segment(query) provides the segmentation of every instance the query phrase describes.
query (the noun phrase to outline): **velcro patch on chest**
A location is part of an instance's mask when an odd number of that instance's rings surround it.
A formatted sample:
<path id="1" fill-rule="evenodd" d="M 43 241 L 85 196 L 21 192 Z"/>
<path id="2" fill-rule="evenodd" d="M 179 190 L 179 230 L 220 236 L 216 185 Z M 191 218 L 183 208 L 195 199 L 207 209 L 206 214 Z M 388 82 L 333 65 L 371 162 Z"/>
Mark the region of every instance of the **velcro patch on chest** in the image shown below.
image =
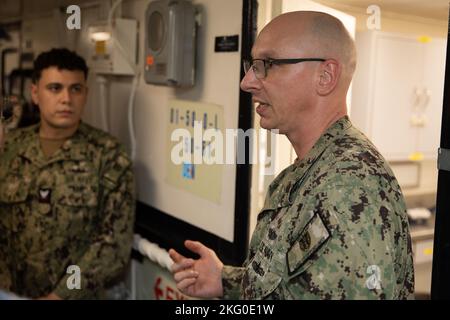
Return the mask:
<path id="1" fill-rule="evenodd" d="M 49 189 L 40 188 L 39 191 L 38 195 L 39 203 L 50 203 L 51 201 L 51 195 L 52 191 L 53 190 Z"/>
<path id="2" fill-rule="evenodd" d="M 287 253 L 288 273 L 290 275 L 296 272 L 298 268 L 305 264 L 312 255 L 319 250 L 322 245 L 329 239 L 331 235 L 328 229 L 324 223 L 320 215 L 316 213 L 307 224 L 300 234 L 297 239 Z"/>

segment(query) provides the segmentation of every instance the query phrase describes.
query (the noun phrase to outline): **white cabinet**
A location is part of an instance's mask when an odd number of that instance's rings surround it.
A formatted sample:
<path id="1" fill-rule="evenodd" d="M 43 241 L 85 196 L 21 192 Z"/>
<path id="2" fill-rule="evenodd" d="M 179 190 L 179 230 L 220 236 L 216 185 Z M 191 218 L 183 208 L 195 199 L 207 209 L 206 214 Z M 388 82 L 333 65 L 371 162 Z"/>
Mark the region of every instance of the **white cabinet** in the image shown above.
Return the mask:
<path id="1" fill-rule="evenodd" d="M 423 38 L 374 31 L 357 33 L 356 39 L 358 62 L 353 84 L 352 105 L 350 116 L 354 124 L 367 134 L 383 155 L 389 160 L 408 160 L 413 155 L 418 153 L 427 158 L 435 158 L 439 147 L 445 67 L 446 40 L 437 38 Z"/>

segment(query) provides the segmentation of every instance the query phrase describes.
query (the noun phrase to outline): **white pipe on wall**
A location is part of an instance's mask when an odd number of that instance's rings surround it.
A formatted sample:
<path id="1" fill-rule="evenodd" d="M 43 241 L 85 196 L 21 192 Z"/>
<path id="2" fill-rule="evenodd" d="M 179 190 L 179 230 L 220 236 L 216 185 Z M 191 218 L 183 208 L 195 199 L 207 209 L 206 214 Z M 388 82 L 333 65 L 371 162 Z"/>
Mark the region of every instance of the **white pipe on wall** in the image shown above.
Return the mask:
<path id="1" fill-rule="evenodd" d="M 108 91 L 108 83 L 107 78 L 101 75 L 97 75 L 97 76 L 96 80 L 99 85 L 99 100 L 102 125 L 103 130 L 105 131 L 109 131 L 109 125 L 107 109 Z"/>
<path id="2" fill-rule="evenodd" d="M 158 263 L 162 267 L 170 271 L 172 266 L 173 262 L 168 253 L 165 249 L 160 248 L 157 244 L 149 242 L 149 241 L 143 238 L 139 234 L 135 234 L 134 239 L 133 248 L 138 251 L 143 255 L 147 257 L 152 261 Z"/>

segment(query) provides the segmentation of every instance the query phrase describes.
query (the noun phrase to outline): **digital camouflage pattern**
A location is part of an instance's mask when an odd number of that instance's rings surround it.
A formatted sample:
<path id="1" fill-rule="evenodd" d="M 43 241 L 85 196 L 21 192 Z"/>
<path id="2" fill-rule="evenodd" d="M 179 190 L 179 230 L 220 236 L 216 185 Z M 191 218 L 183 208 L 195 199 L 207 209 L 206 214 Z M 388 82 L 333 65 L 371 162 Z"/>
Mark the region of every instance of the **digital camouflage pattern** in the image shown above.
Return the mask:
<path id="1" fill-rule="evenodd" d="M 331 126 L 321 137 L 304 159 L 298 161 L 283 171 L 270 185 L 264 206 L 258 217 L 257 225 L 251 240 L 248 257 L 242 268 L 225 266 L 222 275 L 225 298 L 262 299 L 413 299 L 414 285 L 414 275 L 411 242 L 405 204 L 399 185 L 387 163 L 368 139 L 352 125 L 348 117 L 344 117 Z"/>
<path id="2" fill-rule="evenodd" d="M 0 287 L 20 295 L 34 298 L 46 295 L 53 292 L 63 298 L 81 299 L 98 297 L 102 289 L 121 274 L 129 260 L 132 242 L 134 215 L 134 181 L 131 163 L 122 146 L 108 134 L 81 123 L 76 133 L 61 146 L 50 158 L 46 159 L 41 149 L 38 135 L 39 125 L 10 132 L 7 136 L 4 152 L 0 156 Z M 72 274 L 66 273 L 69 265 L 78 265 L 81 272 L 81 289 L 68 290 L 67 281 Z"/>

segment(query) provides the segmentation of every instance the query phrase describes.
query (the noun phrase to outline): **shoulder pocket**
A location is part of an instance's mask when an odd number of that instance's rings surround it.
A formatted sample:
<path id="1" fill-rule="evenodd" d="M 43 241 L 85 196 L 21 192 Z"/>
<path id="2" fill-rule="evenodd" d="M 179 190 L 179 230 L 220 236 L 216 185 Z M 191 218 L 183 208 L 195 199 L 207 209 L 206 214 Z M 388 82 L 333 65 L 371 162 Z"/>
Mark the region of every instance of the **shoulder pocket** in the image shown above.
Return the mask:
<path id="1" fill-rule="evenodd" d="M 101 180 L 102 185 L 107 188 L 111 190 L 115 189 L 118 185 L 120 179 L 131 163 L 127 156 L 120 154 L 115 160 L 113 164 L 111 164 L 111 168 L 106 172 Z"/>
<path id="2" fill-rule="evenodd" d="M 314 261 L 314 255 L 318 252 L 331 236 L 330 232 L 324 223 L 320 215 L 316 213 L 305 226 L 292 246 L 288 251 L 286 256 L 288 269 L 288 276 L 298 275 L 308 268 Z"/>

